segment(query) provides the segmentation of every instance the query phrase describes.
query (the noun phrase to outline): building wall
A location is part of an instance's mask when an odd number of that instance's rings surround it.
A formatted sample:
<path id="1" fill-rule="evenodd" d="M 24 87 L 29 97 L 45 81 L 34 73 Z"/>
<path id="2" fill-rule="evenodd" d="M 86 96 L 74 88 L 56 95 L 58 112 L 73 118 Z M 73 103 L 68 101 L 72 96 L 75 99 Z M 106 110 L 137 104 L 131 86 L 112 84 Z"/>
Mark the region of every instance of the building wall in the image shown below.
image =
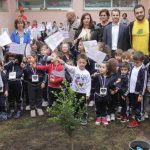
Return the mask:
<path id="1" fill-rule="evenodd" d="M 55 20 L 55 21 L 59 23 L 59 22 L 63 22 L 65 20 L 66 12 L 65 10 L 35 10 L 37 11 L 30 10 L 26 10 L 25 14 L 28 18 L 28 20 L 32 22 L 33 19 L 38 20 L 38 22 L 43 22 L 41 21 L 49 22 L 49 21 L 51 22 Z M 14 26 L 14 19 L 18 16 L 19 12 L 17 11 L 16 4 L 16 0 L 6 0 L 5 4 L 7 8 L 5 11 L 0 11 L 0 29 L 3 28 L 9 28 L 10 33 L 13 30 Z M 99 10 L 84 10 L 84 7 L 83 0 L 73 0 L 73 9 L 74 9 L 76 13 L 79 18 L 81 17 L 82 13 L 87 12 L 91 13 L 93 20 L 95 20 L 97 23 L 99 20 L 99 15 L 98 17 Z M 146 10 L 146 17 L 148 17 L 148 10 L 150 7 L 150 0 L 141 0 L 141 3 L 145 6 Z M 128 16 L 128 18 L 131 22 L 134 18 L 134 15 L 133 10 L 120 11 L 123 13 L 123 12 L 127 12 Z"/>

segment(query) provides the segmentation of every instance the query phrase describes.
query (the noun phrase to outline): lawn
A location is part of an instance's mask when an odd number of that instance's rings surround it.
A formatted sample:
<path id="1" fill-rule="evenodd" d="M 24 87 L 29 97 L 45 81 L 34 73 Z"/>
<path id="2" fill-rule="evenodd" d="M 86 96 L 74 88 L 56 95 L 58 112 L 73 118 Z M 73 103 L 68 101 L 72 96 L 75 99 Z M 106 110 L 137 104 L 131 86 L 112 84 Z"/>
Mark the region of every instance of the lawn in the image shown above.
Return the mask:
<path id="1" fill-rule="evenodd" d="M 63 133 L 61 126 L 55 123 L 50 123 L 47 121 L 48 115 L 43 116 L 45 117 L 30 118 L 28 113 L 26 112 L 21 119 L 18 120 L 12 119 L 8 121 L 0 122 L 0 150 L 70 150 L 70 146 L 69 143 L 68 138 L 65 133 Z M 93 116 L 94 112 L 90 112 L 88 126 L 80 126 L 75 135 L 74 142 L 74 146 L 75 150 L 128 150 L 128 142 L 136 139 L 140 139 L 150 141 L 150 120 L 147 120 L 141 123 L 140 126 L 134 129 L 128 128 L 127 129 L 126 124 L 118 122 L 120 121 L 113 122 L 107 127 L 99 126 L 95 126 L 94 121 L 96 120 Z"/>

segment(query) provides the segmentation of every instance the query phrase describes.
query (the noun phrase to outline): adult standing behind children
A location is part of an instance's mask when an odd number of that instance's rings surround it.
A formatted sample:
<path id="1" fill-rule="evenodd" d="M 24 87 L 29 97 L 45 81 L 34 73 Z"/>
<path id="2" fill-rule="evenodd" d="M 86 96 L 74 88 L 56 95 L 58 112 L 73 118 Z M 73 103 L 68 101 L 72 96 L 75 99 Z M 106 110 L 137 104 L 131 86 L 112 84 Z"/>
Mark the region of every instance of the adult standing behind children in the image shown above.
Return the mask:
<path id="1" fill-rule="evenodd" d="M 130 44 L 129 47 L 130 48 L 134 49 L 138 51 L 140 50 L 141 51 L 146 55 L 149 55 L 150 41 L 150 23 L 145 17 L 145 9 L 143 5 L 136 5 L 134 9 L 134 13 L 136 20 L 130 23 L 128 27 L 128 31 L 129 39 L 128 37 L 129 42 L 128 43 Z"/>
<path id="2" fill-rule="evenodd" d="M 75 43 L 76 43 L 78 39 L 82 39 L 84 41 L 95 40 L 99 42 L 102 41 L 101 36 L 101 32 L 99 27 L 94 25 L 93 22 L 91 15 L 88 13 L 84 13 L 81 18 L 81 20 L 79 28 L 76 30 L 74 40 L 75 38 Z"/>
<path id="3" fill-rule="evenodd" d="M 109 10 L 105 9 L 101 9 L 103 10 L 100 10 L 99 15 L 100 22 L 96 25 L 99 26 L 101 29 L 101 33 L 103 34 L 101 34 L 103 37 L 104 28 L 112 22 L 109 22 L 110 15 Z"/>
<path id="4" fill-rule="evenodd" d="M 115 51 L 118 49 L 127 50 L 127 41 L 126 36 L 127 30 L 127 26 L 121 23 L 120 22 L 120 10 L 116 9 L 113 9 L 111 13 L 112 20 L 112 24 L 109 24 L 109 25 L 105 27 L 103 35 L 103 40 L 107 46 L 108 45 L 112 50 L 112 56 L 113 56 Z"/>
<path id="5" fill-rule="evenodd" d="M 69 38 L 65 40 L 67 41 L 65 42 L 69 42 L 73 43 L 74 40 L 75 30 L 76 29 L 78 28 L 80 23 L 76 16 L 75 12 L 73 10 L 69 10 L 66 15 L 66 21 L 64 23 L 64 30 L 69 32 Z"/>

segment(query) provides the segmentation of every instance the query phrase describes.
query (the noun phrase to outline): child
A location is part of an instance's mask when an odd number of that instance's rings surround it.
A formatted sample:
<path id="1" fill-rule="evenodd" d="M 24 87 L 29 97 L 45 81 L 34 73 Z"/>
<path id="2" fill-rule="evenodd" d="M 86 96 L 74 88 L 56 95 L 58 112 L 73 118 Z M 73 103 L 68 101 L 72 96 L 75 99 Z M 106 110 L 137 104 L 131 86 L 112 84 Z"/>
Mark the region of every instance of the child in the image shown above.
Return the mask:
<path id="1" fill-rule="evenodd" d="M 74 59 L 73 58 L 70 51 L 70 45 L 67 43 L 62 43 L 61 48 L 61 52 L 62 52 L 64 56 L 63 55 L 63 59 L 65 62 L 70 59 Z"/>
<path id="2" fill-rule="evenodd" d="M 96 120 L 95 124 L 98 125 L 100 125 L 100 123 L 103 123 L 104 126 L 107 126 L 108 125 L 107 116 L 106 118 L 107 114 L 107 108 L 108 100 L 109 102 L 111 97 L 110 94 L 110 89 L 112 82 L 113 84 L 110 72 L 110 67 L 109 63 L 105 62 L 104 61 L 101 65 L 100 63 L 100 67 L 99 72 L 100 70 L 100 75 L 97 75 L 94 80 L 96 81 L 94 86 L 95 88 L 95 98 L 96 114 Z"/>
<path id="3" fill-rule="evenodd" d="M 117 117 L 119 118 L 116 119 L 121 119 L 120 123 L 121 122 L 126 122 L 127 120 L 127 113 L 126 115 L 127 107 L 127 103 L 126 101 L 127 99 L 124 94 L 127 92 L 128 88 L 128 76 L 129 70 L 130 68 L 128 63 L 126 62 L 122 63 L 121 64 L 119 70 L 120 70 L 120 74 L 116 82 L 115 81 L 115 85 L 118 91 L 119 97 L 119 101 L 121 108 L 121 115 Z"/>
<path id="4" fill-rule="evenodd" d="M 114 54 L 115 55 L 115 59 L 119 62 L 117 63 L 121 63 L 122 62 L 121 58 L 122 60 L 122 56 L 123 50 L 121 49 L 117 49 Z"/>
<path id="5" fill-rule="evenodd" d="M 31 117 L 36 117 L 36 113 L 35 109 L 37 109 L 37 112 L 39 116 L 45 115 L 44 114 L 44 113 L 42 109 L 42 104 L 43 90 L 41 90 L 45 87 L 46 79 L 45 72 L 41 71 L 39 71 L 33 68 L 34 64 L 35 65 L 37 60 L 37 56 L 36 55 L 32 55 L 27 57 L 30 57 L 29 63 L 31 63 L 25 67 L 24 70 L 24 76 L 26 76 L 26 82 L 28 82 L 28 91 L 30 106 L 31 111 L 30 112 Z"/>
<path id="6" fill-rule="evenodd" d="M 128 127 L 136 127 L 138 126 L 138 122 L 141 121 L 142 117 L 143 109 L 142 111 L 143 103 L 143 97 L 145 93 L 146 86 L 147 80 L 147 70 L 143 63 L 144 59 L 144 54 L 141 52 L 138 51 L 134 53 L 133 58 L 134 62 L 134 66 L 131 70 L 129 78 L 129 92 L 128 90 L 129 96 L 128 94 L 129 98 L 130 115 L 134 115 L 135 112 L 135 118 L 130 118 L 130 121 Z"/>
<path id="7" fill-rule="evenodd" d="M 5 73 L 3 71 L 3 65 L 1 61 L 0 62 L 0 121 L 8 119 L 7 118 L 6 110 L 5 106 L 6 98 L 8 95 L 8 85 Z"/>
<path id="8" fill-rule="evenodd" d="M 76 93 L 77 100 L 80 100 L 83 96 L 84 98 L 80 104 L 81 109 L 83 109 L 83 108 L 86 103 L 86 99 L 88 99 L 90 95 L 91 87 L 91 78 L 90 74 L 85 68 L 85 67 L 87 63 L 87 58 L 85 54 L 80 54 L 77 59 L 77 66 L 71 66 L 65 63 L 63 62 L 65 61 L 60 60 L 61 63 L 64 64 L 65 67 L 68 71 L 70 73 L 73 75 L 72 83 L 71 87 Z M 87 116 L 84 112 L 81 124 L 84 125 L 88 124 L 87 123 Z"/>
<path id="9" fill-rule="evenodd" d="M 50 60 L 47 59 L 50 57 L 51 51 L 49 47 L 45 44 L 41 47 L 41 55 L 39 59 L 38 64 L 42 65 L 46 65 L 50 64 Z M 44 107 L 48 106 L 48 87 L 47 89 L 48 85 L 48 82 L 44 83 L 46 84 L 45 88 L 43 90 L 43 99 L 42 106 Z M 44 72 L 47 74 L 47 82 L 48 80 L 48 72 Z"/>
<path id="10" fill-rule="evenodd" d="M 147 88 L 144 98 L 144 117 L 145 119 L 149 118 L 149 115 L 148 114 L 150 110 L 150 61 L 146 66 L 148 70 L 148 77 Z"/>
<path id="11" fill-rule="evenodd" d="M 10 53 L 7 53 L 8 61 L 6 58 L 6 62 L 8 62 L 4 64 L 4 67 L 6 71 L 6 76 L 8 80 L 8 91 L 9 95 L 8 96 L 9 107 L 10 115 L 9 113 L 8 118 L 13 118 L 11 117 L 15 116 L 13 117 L 17 119 L 20 118 L 21 114 L 21 110 L 22 102 L 21 98 L 22 90 L 22 81 L 21 81 L 23 76 L 23 72 L 22 68 L 21 68 L 19 63 L 18 60 L 17 60 L 15 55 Z M 17 107 L 17 108 L 15 107 L 16 105 Z M 14 114 L 15 113 L 17 114 Z"/>
<path id="12" fill-rule="evenodd" d="M 48 86 L 49 90 L 49 107 L 51 107 L 56 100 L 57 98 L 55 92 L 59 92 L 61 87 L 62 82 L 64 78 L 64 70 L 63 66 L 59 63 L 59 60 L 62 56 L 60 52 L 54 51 L 51 55 L 51 63 L 47 65 L 38 65 L 34 66 L 35 69 L 40 70 L 44 70 L 46 71 L 47 69 L 49 76 Z"/>
<path id="13" fill-rule="evenodd" d="M 118 94 L 115 86 L 112 86 L 115 84 L 112 84 L 111 91 L 111 99 L 108 103 L 108 112 L 107 110 L 108 115 L 107 118 L 108 122 L 113 121 L 115 121 L 116 117 L 115 119 L 115 114 L 116 110 L 115 110 L 118 105 Z M 114 58 L 112 58 L 108 60 L 108 62 L 110 66 L 112 79 L 113 79 L 113 82 L 116 82 L 118 78 L 118 71 L 119 65 L 118 61 Z"/>

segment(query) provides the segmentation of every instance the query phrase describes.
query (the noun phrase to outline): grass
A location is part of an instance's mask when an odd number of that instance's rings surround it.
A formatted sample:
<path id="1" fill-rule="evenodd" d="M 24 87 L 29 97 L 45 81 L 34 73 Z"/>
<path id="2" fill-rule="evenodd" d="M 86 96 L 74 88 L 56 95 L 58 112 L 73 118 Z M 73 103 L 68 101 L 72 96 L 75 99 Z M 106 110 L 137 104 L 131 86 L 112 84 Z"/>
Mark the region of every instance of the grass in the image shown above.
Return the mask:
<path id="1" fill-rule="evenodd" d="M 62 131 L 60 125 L 52 123 L 47 123 L 48 116 L 34 118 L 30 118 L 27 112 L 22 118 L 18 120 L 13 119 L 4 122 L 0 122 L 0 150 L 70 150 L 70 147 L 67 136 Z M 141 123 L 141 124 L 138 128 L 132 129 L 126 127 L 126 124 L 117 121 L 112 123 L 107 127 L 99 126 L 95 126 L 94 121 L 94 117 L 91 115 L 89 119 L 89 122 L 87 126 L 82 126 L 78 129 L 74 139 L 75 143 L 75 150 L 121 150 L 128 149 L 128 142 L 137 139 L 150 140 L 150 120 L 147 120 Z"/>

